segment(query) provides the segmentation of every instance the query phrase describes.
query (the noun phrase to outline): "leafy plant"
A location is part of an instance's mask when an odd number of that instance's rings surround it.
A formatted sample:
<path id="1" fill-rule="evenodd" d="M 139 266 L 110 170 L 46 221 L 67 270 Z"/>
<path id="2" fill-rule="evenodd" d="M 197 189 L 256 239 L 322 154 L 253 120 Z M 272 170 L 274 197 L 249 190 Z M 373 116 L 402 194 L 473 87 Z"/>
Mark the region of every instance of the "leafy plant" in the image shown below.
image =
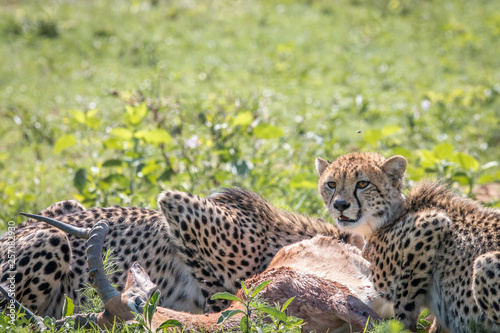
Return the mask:
<path id="1" fill-rule="evenodd" d="M 281 307 L 279 303 L 274 307 L 265 307 L 265 311 L 260 307 L 257 308 L 257 311 L 262 311 L 266 313 L 271 314 L 271 319 L 274 325 L 274 330 L 277 332 L 291 332 L 295 330 L 300 329 L 303 323 L 303 319 L 298 318 L 291 316 L 283 316 L 289 304 L 293 301 L 295 297 L 292 297 L 285 302 Z"/>
<path id="2" fill-rule="evenodd" d="M 366 333 L 370 332 L 371 333 L 409 333 L 409 331 L 404 329 L 404 325 L 400 322 L 393 319 L 383 321 L 370 330 L 366 326 L 363 332 Z M 418 319 L 417 328 L 417 333 L 426 333 L 430 325 L 430 323 L 426 320 L 430 313 L 428 309 L 425 309 L 420 315 Z"/>
<path id="3" fill-rule="evenodd" d="M 9 311 L 11 310 L 7 308 L 0 313 L 0 331 L 10 332 L 13 331 L 19 331 L 20 333 L 22 327 L 29 327 L 31 324 L 26 317 L 24 313 L 22 313 L 20 309 L 13 313 Z"/>
<path id="4" fill-rule="evenodd" d="M 465 186 L 469 195 L 471 195 L 475 185 L 494 182 L 499 174 L 496 170 L 500 164 L 496 161 L 492 161 L 482 164 L 473 156 L 460 152 L 456 152 L 454 147 L 449 143 L 441 143 L 433 148 L 433 150 L 419 150 L 414 154 L 399 150 L 403 154 L 409 156 L 412 163 L 408 166 L 408 175 L 410 179 L 417 180 L 432 175 L 450 184 L 455 183 L 461 186 Z"/>
<path id="5" fill-rule="evenodd" d="M 183 326 L 180 322 L 174 319 L 170 319 L 163 322 L 154 332 L 151 328 L 153 317 L 160 300 L 160 291 L 156 290 L 154 294 L 147 300 L 143 308 L 143 312 L 136 315 L 136 319 L 137 323 L 129 324 L 129 328 L 130 327 L 143 331 L 151 333 L 161 332 L 165 331 L 169 328 L 175 327 L 182 328 Z"/>
<path id="6" fill-rule="evenodd" d="M 284 312 L 294 298 L 287 300 L 283 306 L 270 307 L 259 302 L 258 299 L 259 294 L 272 280 L 267 280 L 248 290 L 243 280 L 241 284 L 244 296 L 243 300 L 232 294 L 227 292 L 218 293 L 211 297 L 212 300 L 220 299 L 239 302 L 244 306 L 244 310 L 236 309 L 224 310 L 218 320 L 217 324 L 221 324 L 230 318 L 239 314 L 243 314 L 240 321 L 240 330 L 247 333 L 252 331 L 263 332 L 263 328 L 252 321 L 252 314 L 266 313 L 270 317 L 273 323 L 275 332 L 289 332 L 297 330 L 300 331 L 300 327 L 302 326 L 303 320 L 292 316 L 287 316 Z"/>

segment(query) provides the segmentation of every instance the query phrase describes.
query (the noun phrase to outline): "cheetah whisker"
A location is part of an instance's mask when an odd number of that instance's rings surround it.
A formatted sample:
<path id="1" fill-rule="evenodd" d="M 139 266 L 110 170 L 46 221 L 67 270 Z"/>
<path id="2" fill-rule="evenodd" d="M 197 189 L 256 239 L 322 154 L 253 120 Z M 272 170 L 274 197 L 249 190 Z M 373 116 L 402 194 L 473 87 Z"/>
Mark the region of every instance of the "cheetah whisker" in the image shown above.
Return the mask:
<path id="1" fill-rule="evenodd" d="M 76 237 L 85 239 L 89 239 L 91 230 L 90 228 L 81 228 L 77 227 L 58 221 L 54 219 L 39 215 L 20 212 L 19 214 L 24 216 L 48 223 L 49 224 L 63 231 Z"/>

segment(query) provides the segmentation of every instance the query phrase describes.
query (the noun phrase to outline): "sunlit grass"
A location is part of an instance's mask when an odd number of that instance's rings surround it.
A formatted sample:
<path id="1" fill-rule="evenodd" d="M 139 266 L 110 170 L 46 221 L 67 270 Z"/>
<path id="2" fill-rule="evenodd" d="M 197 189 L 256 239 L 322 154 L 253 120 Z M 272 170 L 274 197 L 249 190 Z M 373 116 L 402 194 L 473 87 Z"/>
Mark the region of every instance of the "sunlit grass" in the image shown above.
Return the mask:
<path id="1" fill-rule="evenodd" d="M 15 219 L 18 210 L 37 211 L 58 200 L 71 198 L 75 192 L 72 182 L 74 169 L 65 167 L 68 160 L 77 165 L 90 167 L 98 157 L 100 147 L 88 146 L 89 142 L 100 142 L 110 127 L 122 122 L 123 102 L 109 93 L 141 91 L 148 97 L 180 102 L 186 139 L 201 132 L 202 143 L 209 141 L 204 123 L 197 122 L 199 114 L 226 112 L 238 105 L 260 115 L 263 120 L 276 124 L 285 131 L 284 140 L 271 142 L 281 152 L 269 155 L 268 170 L 282 169 L 281 159 L 293 164 L 289 177 L 305 174 L 314 177 L 313 159 L 317 154 L 329 157 L 354 149 L 376 150 L 388 154 L 400 147 L 410 154 L 417 149 L 429 149 L 441 142 L 450 142 L 455 149 L 475 156 L 483 164 L 500 159 L 498 151 L 499 61 L 497 55 L 500 20 L 496 1 L 468 2 L 433 2 L 339 1 L 334 4 L 321 1 L 286 1 L 279 4 L 264 1 L 134 2 L 117 0 L 108 2 L 90 1 L 9 2 L 2 6 L 0 29 L 0 57 L 7 60 L 0 63 L 0 105 L 1 123 L 0 167 L 1 218 L 4 222 Z M 255 189 L 287 207 L 297 207 L 297 201 L 280 198 L 280 191 L 272 190 L 265 184 L 286 189 L 288 184 L 274 184 L 275 174 L 250 173 Z M 98 108 L 101 125 L 89 132 L 70 127 L 70 110 L 87 110 Z M 52 148 L 58 138 L 74 130 L 79 144 L 59 156 Z M 388 127 L 397 128 L 394 133 L 380 137 L 372 132 Z M 208 193 L 212 184 L 196 188 L 199 194 Z M 232 178 L 220 185 L 234 186 Z M 312 194 L 299 187 L 293 192 Z M 183 188 L 175 180 L 171 187 Z M 317 204 L 314 213 L 318 213 L 321 205 Z"/>
<path id="2" fill-rule="evenodd" d="M 313 165 L 316 155 L 331 159 L 351 150 L 373 150 L 385 155 L 402 154 L 410 161 L 407 178 L 411 181 L 426 177 L 440 177 L 471 194 L 475 187 L 500 181 L 499 160 L 500 28 L 499 1 L 367 1 L 363 0 L 317 1 L 123 1 L 32 1 L 10 0 L 0 3 L 0 107 L 0 230 L 5 230 L 9 221 L 21 222 L 18 211 L 37 212 L 57 201 L 76 198 L 90 205 L 126 204 L 155 208 L 155 198 L 164 188 L 180 189 L 207 196 L 214 188 L 240 186 L 252 189 L 280 207 L 327 217 L 315 188 L 316 176 Z M 114 127 L 143 132 L 158 128 L 168 131 L 173 140 L 168 143 L 115 138 Z M 137 107 L 148 105 L 148 113 L 138 126 L 126 121 L 126 105 Z M 75 144 L 65 149 L 55 148 L 63 136 L 74 136 Z M 93 115 L 97 122 L 79 122 L 77 114 Z M 498 195 L 489 204 L 498 205 Z"/>

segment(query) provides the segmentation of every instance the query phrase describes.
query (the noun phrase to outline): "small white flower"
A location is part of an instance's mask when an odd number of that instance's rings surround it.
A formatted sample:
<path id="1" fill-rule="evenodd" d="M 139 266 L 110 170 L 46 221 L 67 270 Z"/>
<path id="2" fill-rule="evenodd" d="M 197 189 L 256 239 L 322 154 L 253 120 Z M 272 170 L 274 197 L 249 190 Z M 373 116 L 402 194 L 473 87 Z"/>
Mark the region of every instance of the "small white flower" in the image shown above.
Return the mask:
<path id="1" fill-rule="evenodd" d="M 201 145 L 201 143 L 198 136 L 196 135 L 195 135 L 188 139 L 184 139 L 185 143 L 185 147 L 192 149 L 193 149 Z"/>
<path id="2" fill-rule="evenodd" d="M 424 100 L 421 102 L 421 106 L 423 110 L 428 110 L 430 108 L 431 104 L 431 102 L 430 101 L 426 99 L 427 100 Z"/>
<path id="3" fill-rule="evenodd" d="M 356 106 L 361 107 L 363 102 L 363 96 L 361 95 L 357 95 L 355 98 L 355 102 Z"/>

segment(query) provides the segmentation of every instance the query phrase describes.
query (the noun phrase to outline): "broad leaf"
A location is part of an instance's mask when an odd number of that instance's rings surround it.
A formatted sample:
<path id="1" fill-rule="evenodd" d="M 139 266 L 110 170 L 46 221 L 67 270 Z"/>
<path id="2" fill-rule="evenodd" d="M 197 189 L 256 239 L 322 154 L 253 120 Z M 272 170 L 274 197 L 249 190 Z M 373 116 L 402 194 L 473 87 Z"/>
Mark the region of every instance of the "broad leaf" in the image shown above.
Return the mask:
<path id="1" fill-rule="evenodd" d="M 123 175 L 121 174 L 112 174 L 102 179 L 102 181 L 111 185 L 115 185 L 120 189 L 125 189 L 129 187 L 130 183 L 129 179 Z"/>
<path id="2" fill-rule="evenodd" d="M 110 133 L 114 136 L 120 139 L 125 140 L 129 140 L 131 139 L 133 134 L 132 133 L 129 129 L 121 127 L 116 127 L 118 128 L 113 128 Z"/>
<path id="3" fill-rule="evenodd" d="M 494 182 L 496 179 L 494 175 L 488 174 L 484 174 L 480 176 L 477 182 L 479 184 L 485 184 Z"/>
<path id="4" fill-rule="evenodd" d="M 71 110 L 69 111 L 75 121 L 81 124 L 84 124 L 85 122 L 85 115 L 82 111 L 76 110 Z"/>
<path id="5" fill-rule="evenodd" d="M 141 174 L 147 175 L 159 169 L 160 167 L 159 162 L 155 160 L 150 160 L 142 167 L 140 171 L 143 173 Z"/>
<path id="6" fill-rule="evenodd" d="M 127 105 L 126 108 L 126 113 L 127 111 L 126 118 L 125 116 L 127 122 L 132 125 L 138 125 L 144 118 L 147 114 L 147 107 L 145 103 L 143 103 L 137 106 L 133 106 Z"/>
<path id="7" fill-rule="evenodd" d="M 158 128 L 153 128 L 155 129 L 147 130 L 143 130 L 139 131 L 135 134 L 135 138 L 142 139 L 148 143 L 157 144 L 162 144 L 160 143 L 166 144 L 170 143 L 172 141 L 172 137 L 171 136 L 166 130 Z"/>
<path id="8" fill-rule="evenodd" d="M 243 316 L 240 321 L 240 331 L 243 332 L 249 332 L 249 328 L 247 324 L 247 316 Z"/>
<path id="9" fill-rule="evenodd" d="M 455 154 L 451 160 L 452 161 L 457 163 L 462 167 L 467 170 L 476 171 L 479 167 L 480 165 L 478 161 L 473 157 L 469 155 L 460 152 Z"/>
<path id="10" fill-rule="evenodd" d="M 434 153 L 428 150 L 421 150 L 420 153 L 422 159 L 421 164 L 422 167 L 428 169 L 433 169 L 440 160 L 434 155 Z"/>
<path id="11" fill-rule="evenodd" d="M 211 298 L 211 300 L 221 299 L 235 301 L 241 302 L 241 300 L 239 298 L 232 294 L 227 292 L 223 292 L 215 294 Z"/>
<path id="12" fill-rule="evenodd" d="M 56 319 L 51 317 L 46 316 L 43 320 L 43 324 L 50 329 L 51 328 L 55 326 L 56 320 Z"/>
<path id="13" fill-rule="evenodd" d="M 169 319 L 161 324 L 156 330 L 156 332 L 158 332 L 167 328 L 173 327 L 177 327 L 181 328 L 184 326 L 177 320 L 173 319 Z"/>
<path id="14" fill-rule="evenodd" d="M 286 314 L 283 312 L 277 309 L 278 308 L 264 306 L 260 306 L 260 307 L 255 308 L 255 310 L 267 313 L 267 314 L 271 315 L 284 322 L 286 322 L 287 318 Z"/>
<path id="15" fill-rule="evenodd" d="M 74 180 L 74 185 L 79 192 L 81 193 L 83 190 L 86 184 L 87 180 L 87 170 L 83 168 L 81 168 L 75 173 Z"/>
<path id="16" fill-rule="evenodd" d="M 253 121 L 253 116 L 251 112 L 249 111 L 243 111 L 245 112 L 240 112 L 233 121 L 233 123 L 235 126 L 239 125 L 243 127 L 250 125 Z"/>
<path id="17" fill-rule="evenodd" d="M 154 294 L 149 298 L 144 307 L 147 320 L 148 320 L 149 326 L 151 326 L 151 321 L 152 323 L 153 316 L 156 310 L 156 308 L 160 300 L 160 291 L 156 290 Z"/>
<path id="18" fill-rule="evenodd" d="M 85 125 L 90 128 L 95 129 L 99 128 L 100 123 L 101 123 L 99 119 L 97 118 L 96 117 L 98 111 L 97 109 L 93 109 L 86 112 L 85 117 Z"/>
<path id="19" fill-rule="evenodd" d="M 249 293 L 244 281 L 241 281 L 241 285 L 244 292 L 247 297 L 249 294 Z"/>
<path id="20" fill-rule="evenodd" d="M 433 152 L 435 156 L 439 159 L 450 159 L 450 158 L 453 154 L 454 147 L 449 143 L 442 143 L 434 147 Z"/>
<path id="21" fill-rule="evenodd" d="M 364 140 L 370 144 L 371 146 L 376 147 L 379 141 L 382 139 L 383 135 L 381 131 L 377 129 L 373 129 L 373 130 L 366 131 L 363 136 Z"/>
<path id="22" fill-rule="evenodd" d="M 285 311 L 286 309 L 293 300 L 294 300 L 295 296 L 287 300 L 284 304 L 281 309 L 281 311 Z"/>
<path id="23" fill-rule="evenodd" d="M 400 131 L 401 129 L 401 127 L 396 125 L 390 125 L 383 127 L 381 132 L 383 137 L 387 137 L 392 135 Z"/>
<path id="24" fill-rule="evenodd" d="M 54 152 L 58 154 L 64 150 L 73 146 L 76 145 L 77 141 L 76 137 L 72 134 L 68 134 L 61 137 L 56 141 L 54 148 Z"/>
<path id="25" fill-rule="evenodd" d="M 237 314 L 242 313 L 244 314 L 245 313 L 241 310 L 225 310 L 227 311 L 223 311 L 218 319 L 217 323 L 218 325 L 223 323 L 223 322 Z"/>
<path id="26" fill-rule="evenodd" d="M 122 161 L 118 159 L 112 159 L 105 161 L 102 165 L 102 167 L 111 167 L 120 166 L 122 165 Z"/>
<path id="27" fill-rule="evenodd" d="M 254 297 L 268 285 L 272 280 L 268 280 L 263 282 L 256 287 L 255 288 L 252 293 L 251 297 Z"/>
<path id="28" fill-rule="evenodd" d="M 63 317 L 68 317 L 73 315 L 74 309 L 74 304 L 72 300 L 66 295 L 65 294 L 65 299 L 63 307 L 63 311 L 62 313 Z"/>
<path id="29" fill-rule="evenodd" d="M 284 133 L 282 129 L 277 127 L 270 124 L 259 124 L 258 126 L 254 128 L 253 133 L 255 137 L 263 139 L 269 139 L 282 137 Z"/>

